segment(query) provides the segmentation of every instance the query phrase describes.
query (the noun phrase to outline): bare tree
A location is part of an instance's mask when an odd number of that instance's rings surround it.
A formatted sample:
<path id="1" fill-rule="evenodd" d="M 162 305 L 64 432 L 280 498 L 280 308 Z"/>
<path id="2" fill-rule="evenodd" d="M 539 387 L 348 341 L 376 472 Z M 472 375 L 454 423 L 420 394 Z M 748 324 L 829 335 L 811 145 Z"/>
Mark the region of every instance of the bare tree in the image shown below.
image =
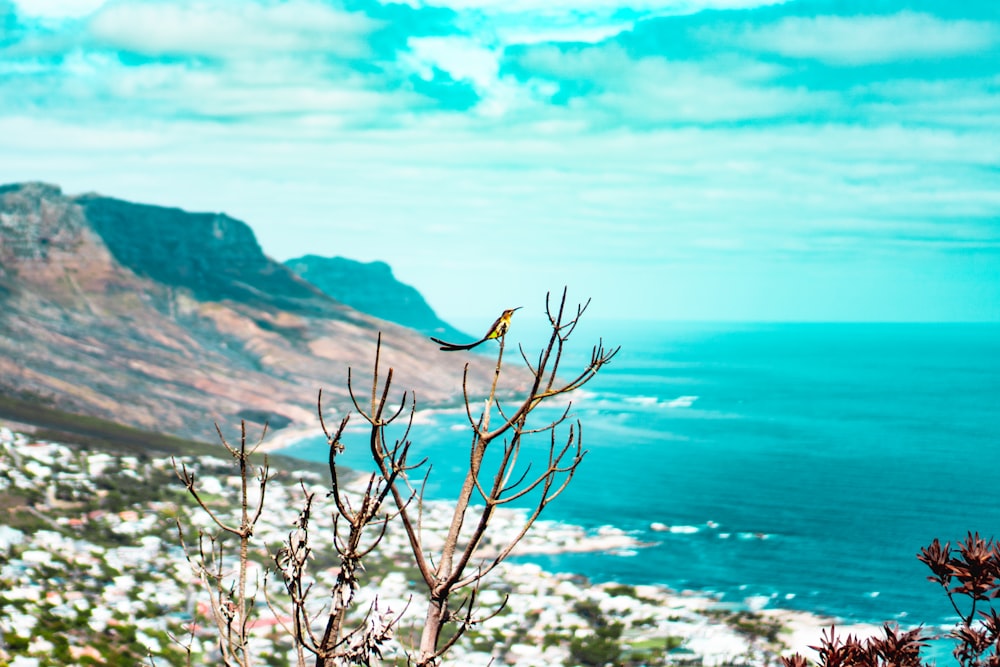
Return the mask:
<path id="1" fill-rule="evenodd" d="M 388 609 L 380 609 L 377 596 L 369 606 L 363 620 L 352 627 L 348 627 L 347 616 L 354 605 L 363 559 L 378 547 L 393 516 L 382 512 L 382 507 L 395 476 L 384 478 L 376 474 L 370 475 L 362 494 L 354 496 L 342 490 L 335 457 L 343 450 L 341 439 L 350 417 L 343 418 L 338 428 L 332 433 L 327 427 L 322 415 L 322 391 L 317 405 L 321 425 L 329 445 L 330 494 L 334 501 L 333 543 L 340 563 L 336 581 L 330 594 L 329 610 L 321 633 L 316 632 L 308 603 L 313 584 L 307 582 L 307 562 L 311 553 L 309 527 L 314 495 L 306 492 L 303 508 L 293 530 L 275 558 L 291 600 L 292 634 L 301 667 L 306 664 L 306 652 L 314 654 L 316 667 L 337 667 L 349 665 L 371 665 L 381 658 L 383 646 L 391 639 L 396 624 L 405 610 L 395 613 Z M 368 532 L 375 533 L 367 545 L 363 544 Z"/>
<path id="2" fill-rule="evenodd" d="M 379 547 L 391 521 L 401 524 L 427 591 L 429 603 L 419 642 L 410 652 L 407 663 L 423 667 L 435 665 L 473 623 L 484 620 L 475 603 L 481 580 L 508 557 L 548 505 L 566 488 L 584 457 L 580 423 L 571 421 L 569 401 L 557 418 L 535 425 L 530 418 L 542 403 L 570 393 L 587 383 L 619 350 L 594 345 L 587 367 L 562 380 L 563 350 L 590 301 L 568 313 L 565 290 L 555 308 L 547 295 L 546 312 L 553 331 L 534 361 L 521 347 L 520 356 L 527 368 L 528 389 L 515 398 L 501 391 L 506 338 L 500 335 L 495 371 L 480 397 L 474 396 L 467 364 L 463 378 L 464 408 L 471 432 L 468 470 L 456 497 L 450 525 L 442 540 L 426 540 L 422 530 L 426 476 L 415 481 L 416 473 L 428 462 L 409 460 L 416 405 L 405 391 L 396 409 L 389 408 L 393 369 L 381 375 L 381 334 L 377 340 L 371 389 L 363 408 L 349 369 L 347 383 L 355 410 L 369 427 L 368 445 L 376 468 L 360 492 L 348 492 L 341 481 L 336 462 L 350 415 L 331 431 L 323 418 L 322 391 L 317 404 L 321 426 L 328 442 L 333 524 L 332 544 L 339 564 L 337 579 L 318 608 L 316 579 L 309 574 L 309 563 L 317 541 L 312 535 L 316 495 L 302 483 L 303 501 L 297 520 L 273 558 L 287 600 L 275 600 L 265 581 L 262 587 L 267 602 L 296 652 L 298 666 L 337 667 L 378 664 L 406 608 L 394 611 L 380 606 L 378 596 L 363 610 L 356 610 L 363 560 Z M 220 532 L 211 535 L 199 530 L 196 547 L 189 543 L 179 520 L 180 541 L 208 593 L 222 664 L 249 667 L 254 663 L 249 646 L 257 591 L 249 595 L 248 568 L 254 530 L 263 510 L 269 475 L 267 460 L 258 468 L 248 462 L 256 447 L 247 448 L 244 424 L 239 447 L 231 446 L 219 432 L 222 442 L 238 467 L 241 484 L 237 524 L 227 523 L 220 512 L 205 501 L 194 474 L 183 464 L 176 472 L 199 507 L 207 513 Z M 523 522 L 513 534 L 485 546 L 486 538 L 498 508 L 518 500 L 530 505 Z M 519 467 L 522 446 L 531 435 L 545 439 L 548 449 L 541 459 Z M 406 415 L 403 434 L 390 443 L 385 429 Z M 239 540 L 235 555 L 227 553 L 226 536 Z M 457 627 L 446 639 L 441 630 L 449 621 Z M 256 478 L 260 496 L 254 500 L 250 481 Z"/>
<path id="3" fill-rule="evenodd" d="M 542 403 L 570 393 L 587 383 L 619 350 L 594 345 L 588 366 L 565 380 L 561 368 L 565 346 L 590 302 L 580 305 L 571 314 L 566 309 L 566 290 L 555 307 L 547 295 L 546 312 L 552 329 L 548 341 L 533 361 L 522 347 L 519 353 L 531 377 L 530 387 L 521 397 L 504 399 L 498 388 L 504 367 L 505 337 L 500 337 L 493 379 L 480 398 L 473 395 L 467 364 L 463 382 L 465 409 L 471 432 L 468 470 L 456 498 L 451 522 L 442 544 L 432 550 L 422 535 L 423 485 L 414 483 L 410 476 L 421 464 L 410 465 L 407 460 L 414 408 L 412 404 L 404 434 L 389 446 L 385 429 L 403 414 L 407 403 L 406 393 L 395 412 L 389 408 L 392 368 L 381 381 L 378 351 L 368 408 L 362 408 L 349 376 L 348 385 L 356 410 L 371 427 L 370 450 L 374 462 L 391 495 L 428 593 L 429 603 L 419 644 L 410 659 L 419 667 L 429 667 L 454 645 L 470 625 L 484 619 L 476 616 L 476 596 L 482 579 L 508 557 L 548 505 L 564 491 L 584 457 L 579 421 L 569 423 L 563 435 L 558 428 L 569 420 L 571 402 L 555 420 L 534 426 L 529 418 Z M 499 507 L 527 498 L 531 506 L 519 530 L 498 547 L 485 551 L 482 544 Z M 547 452 L 534 475 L 530 463 L 522 468 L 518 463 L 524 442 L 534 434 L 548 440 Z M 447 622 L 457 623 L 456 631 L 445 639 L 441 631 Z M 497 450 L 500 455 L 486 460 L 486 452 Z M 461 590 L 468 593 L 456 603 L 455 597 Z"/>
<path id="4" fill-rule="evenodd" d="M 400 614 L 379 607 L 377 597 L 357 624 L 347 624 L 347 618 L 354 605 L 362 559 L 378 545 L 392 516 L 379 512 L 391 481 L 372 474 L 365 490 L 354 498 L 341 490 L 334 459 L 343 448 L 339 440 L 348 422 L 346 417 L 334 433 L 330 433 L 319 415 L 330 446 L 331 495 L 334 499 L 333 541 L 340 565 L 336 581 L 330 592 L 324 622 L 319 622 L 325 611 L 313 603 L 315 580 L 310 576 L 308 563 L 312 554 L 311 525 L 315 495 L 302 484 L 303 504 L 292 530 L 273 558 L 289 600 L 284 605 L 268 595 L 266 582 L 248 581 L 252 546 L 266 552 L 268 545 L 253 542 L 255 529 L 263 511 L 268 484 L 272 481 L 266 456 L 261 467 L 249 463 L 257 447 L 247 447 L 245 423 L 241 423 L 240 446 L 231 446 L 219 431 L 222 443 L 237 465 L 241 484 L 238 505 L 239 524 L 227 522 L 221 510 L 208 504 L 199 488 L 197 476 L 184 463 L 174 469 L 190 494 L 219 530 L 212 534 L 200 529 L 194 542 L 190 544 L 180 520 L 176 521 L 181 544 L 209 599 L 209 607 L 222 664 L 228 667 L 250 667 L 256 662 L 250 649 L 251 631 L 256 615 L 257 592 L 263 590 L 269 607 L 296 651 L 298 667 L 313 663 L 319 667 L 377 664 L 383 647 L 390 639 Z M 255 499 L 250 481 L 256 478 L 259 494 Z M 361 545 L 368 532 L 375 533 L 368 546 Z M 226 538 L 239 540 L 234 554 Z M 187 649 L 190 663 L 190 643 L 178 642 Z"/>
<path id="5" fill-rule="evenodd" d="M 216 426 L 222 443 L 239 468 L 241 483 L 239 502 L 239 524 L 234 524 L 227 521 L 206 503 L 196 484 L 196 475 L 183 463 L 179 469 L 174 461 L 175 471 L 196 503 L 205 511 L 218 528 L 218 532 L 211 534 L 198 530 L 196 546 L 187 542 L 181 521 L 177 520 L 179 539 L 188 559 L 208 594 L 212 619 L 216 627 L 219 653 L 224 666 L 250 667 L 255 663 L 248 648 L 250 623 L 256 595 L 248 594 L 248 573 L 250 544 L 254 529 L 263 511 L 266 487 L 269 479 L 269 468 L 266 457 L 263 465 L 256 469 L 248 462 L 256 447 L 247 449 L 246 422 L 241 422 L 240 447 L 231 446 Z M 225 541 L 227 537 L 238 539 L 236 560 L 227 559 Z M 251 502 L 250 479 L 257 478 L 259 494 L 255 502 Z M 266 430 L 266 425 L 261 436 L 262 441 Z"/>

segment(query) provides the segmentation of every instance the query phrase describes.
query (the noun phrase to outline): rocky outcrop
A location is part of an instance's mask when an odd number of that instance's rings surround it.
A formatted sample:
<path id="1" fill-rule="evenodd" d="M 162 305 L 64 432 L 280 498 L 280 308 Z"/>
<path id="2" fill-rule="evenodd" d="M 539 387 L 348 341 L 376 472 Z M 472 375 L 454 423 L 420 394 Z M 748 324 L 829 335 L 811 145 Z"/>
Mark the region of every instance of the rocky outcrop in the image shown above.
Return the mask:
<path id="1" fill-rule="evenodd" d="M 364 263 L 340 257 L 325 258 L 314 255 L 306 255 L 283 263 L 295 274 L 309 282 L 334 299 L 366 313 L 416 330 L 426 334 L 462 343 L 471 342 L 473 338 L 455 329 L 439 318 L 416 289 L 396 280 L 389 265 L 379 261 Z"/>
<path id="2" fill-rule="evenodd" d="M 382 369 L 395 368 L 394 388 L 416 391 L 422 406 L 453 401 L 460 391 L 463 364 L 470 361 L 473 375 L 486 379 L 492 370 L 488 358 L 442 354 L 421 334 L 360 312 L 334 300 L 263 254 L 249 226 L 226 216 L 134 204 L 94 195 L 66 196 L 55 186 L 34 183 L 0 186 L 0 393 L 37 397 L 67 411 L 93 415 L 160 432 L 203 439 L 214 438 L 214 422 L 232 430 L 241 418 L 270 419 L 274 425 L 317 426 L 314 409 L 317 390 L 322 387 L 330 408 L 348 406 L 345 382 L 349 365 L 364 394 L 379 331 L 383 338 Z"/>
<path id="3" fill-rule="evenodd" d="M 288 269 L 264 255 L 249 225 L 222 214 L 185 212 L 179 209 L 137 204 L 95 195 L 86 195 L 76 199 L 92 229 L 99 235 L 117 262 L 137 275 L 164 284 L 189 290 L 196 299 L 217 301 L 227 299 L 300 311 L 322 310 L 324 304 L 317 304 L 318 290 L 306 282 L 297 279 Z"/>

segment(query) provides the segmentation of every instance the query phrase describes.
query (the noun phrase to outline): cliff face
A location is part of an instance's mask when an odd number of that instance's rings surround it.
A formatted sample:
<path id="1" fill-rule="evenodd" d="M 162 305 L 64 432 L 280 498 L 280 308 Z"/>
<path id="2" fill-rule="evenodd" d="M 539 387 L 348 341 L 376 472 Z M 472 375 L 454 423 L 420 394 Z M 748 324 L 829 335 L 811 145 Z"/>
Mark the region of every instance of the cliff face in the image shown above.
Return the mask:
<path id="1" fill-rule="evenodd" d="M 93 195 L 86 195 L 76 199 L 90 226 L 100 237 L 117 262 L 137 275 L 164 284 L 187 289 L 197 298 L 204 300 L 232 299 L 264 305 L 276 305 L 295 310 L 315 310 L 319 292 L 307 283 L 296 279 L 291 272 L 264 255 L 251 229 L 244 223 L 222 214 L 188 213 L 182 210 L 137 204 Z"/>
<path id="2" fill-rule="evenodd" d="M 285 266 L 335 300 L 372 315 L 416 330 L 426 334 L 457 342 L 471 342 L 473 338 L 455 329 L 439 318 L 416 289 L 396 280 L 389 265 L 383 262 L 364 263 L 340 257 L 325 258 L 313 255 L 306 256 L 286 261 Z"/>
<path id="3" fill-rule="evenodd" d="M 241 416 L 256 422 L 268 417 L 273 425 L 318 426 L 314 410 L 316 391 L 322 387 L 329 407 L 348 405 L 345 384 L 348 365 L 354 368 L 356 385 L 364 393 L 379 330 L 383 335 L 382 369 L 395 368 L 394 388 L 416 391 L 423 406 L 451 400 L 460 392 L 462 365 L 471 360 L 473 374 L 486 379 L 491 371 L 490 361 L 473 356 L 443 355 L 423 335 L 369 316 L 335 301 L 263 254 L 249 226 L 230 217 L 135 204 L 93 195 L 67 197 L 55 186 L 34 183 L 0 186 L 0 394 L 40 396 L 62 410 L 98 416 L 157 431 L 202 439 L 214 438 L 214 421 L 225 429 L 237 427 Z"/>

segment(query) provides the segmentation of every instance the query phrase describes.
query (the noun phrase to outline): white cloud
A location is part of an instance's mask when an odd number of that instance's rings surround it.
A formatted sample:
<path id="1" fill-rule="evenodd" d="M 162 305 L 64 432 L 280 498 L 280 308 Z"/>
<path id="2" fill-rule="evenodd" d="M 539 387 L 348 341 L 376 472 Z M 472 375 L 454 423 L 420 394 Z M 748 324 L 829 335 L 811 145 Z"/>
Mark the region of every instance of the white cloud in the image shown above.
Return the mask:
<path id="1" fill-rule="evenodd" d="M 289 130 L 298 123 L 316 126 L 349 126 L 354 124 L 391 123 L 399 115 L 413 113 L 428 102 L 416 94 L 403 90 L 384 90 L 357 73 L 328 64 L 292 57 L 273 56 L 260 62 L 243 61 L 233 62 L 222 68 L 190 68 L 183 64 L 165 64 L 147 65 L 141 68 L 118 67 L 103 76 L 114 99 L 139 105 L 136 110 L 146 109 L 164 118 L 181 115 L 228 118 L 253 125 L 257 116 L 274 116 L 277 124 Z M 100 103 L 100 97 L 95 96 L 94 103 Z"/>
<path id="2" fill-rule="evenodd" d="M 25 17 L 52 19 L 79 18 L 88 15 L 102 7 L 108 0 L 13 0 L 15 6 L 19 15 Z"/>
<path id="3" fill-rule="evenodd" d="M 621 10 L 623 6 L 636 11 L 647 12 L 687 14 L 707 9 L 742 9 L 779 4 L 788 0 L 634 0 L 623 4 L 620 0 L 406 0 L 406 4 L 416 7 L 447 7 L 457 10 L 477 10 L 493 13 L 527 13 L 550 14 L 554 12 L 574 12 L 582 14 L 594 11 L 610 11 Z M 380 0 L 385 5 L 395 0 Z"/>
<path id="4" fill-rule="evenodd" d="M 358 71 L 342 59 L 365 55 L 374 21 L 312 0 L 179 0 L 173 3 L 130 0 L 106 5 L 89 21 L 67 21 L 63 32 L 45 27 L 2 58 L 0 129 L 0 182 L 40 179 L 60 183 L 68 193 L 95 190 L 123 198 L 201 210 L 224 210 L 251 223 L 267 252 L 284 259 L 307 251 L 390 261 L 400 278 L 417 285 L 433 302 L 462 312 L 469 304 L 519 303 L 542 290 L 567 284 L 614 314 L 692 315 L 648 300 L 647 284 L 686 285 L 709 317 L 734 304 L 726 289 L 741 286 L 755 269 L 785 262 L 828 264 L 834 295 L 857 261 L 911 262 L 917 275 L 956 247 L 995 248 L 1000 204 L 999 78 L 940 80 L 887 78 L 819 91 L 784 86 L 786 67 L 712 48 L 709 58 L 674 60 L 654 55 L 639 57 L 611 43 L 571 49 L 539 45 L 514 50 L 524 77 L 499 75 L 497 57 L 506 44 L 568 39 L 595 42 L 622 30 L 630 15 L 615 20 L 610 1 L 443 0 L 478 11 L 455 21 L 467 36 L 413 38 L 381 75 Z M 710 37 L 767 51 L 835 62 L 881 62 L 920 53 L 963 53 L 993 44 L 990 25 L 905 13 L 890 17 L 795 19 Z M 412 73 L 428 76 L 433 66 L 474 85 L 482 99 L 471 112 L 439 111 L 435 102 L 406 88 Z M 124 65 L 115 48 L 147 54 L 206 56 Z M 482 281 L 455 281 L 455 276 L 502 271 L 507 279 L 483 289 Z M 639 11 L 681 13 L 680 2 L 640 0 Z M 721 272 L 735 275 L 707 290 L 698 282 Z M 566 105 L 550 103 L 561 85 L 574 94 Z M 734 315 L 761 316 L 750 299 Z M 788 65 L 808 80 L 810 62 Z"/>
<path id="5" fill-rule="evenodd" d="M 133 123 L 148 129 L 121 135 L 122 125 L 0 120 L 0 149 L 11 158 L 0 165 L 0 182 L 40 178 L 62 184 L 68 192 L 95 190 L 123 198 L 201 210 L 223 210 L 252 224 L 265 251 L 283 259 L 308 252 L 390 261 L 399 277 L 419 286 L 446 317 L 460 311 L 460 304 L 515 303 L 569 283 L 574 293 L 593 297 L 601 312 L 624 316 L 634 307 L 659 316 L 692 316 L 688 310 L 669 311 L 639 286 L 677 280 L 695 287 L 689 267 L 701 267 L 707 276 L 724 266 L 736 273 L 747 270 L 746 263 L 823 262 L 839 256 L 847 265 L 880 257 L 933 264 L 938 249 L 970 239 L 984 248 L 998 239 L 998 231 L 961 216 L 988 215 L 1000 205 L 995 176 L 977 175 L 971 165 L 994 165 L 1000 158 L 995 132 L 959 133 L 900 127 L 775 127 L 585 132 L 555 125 L 504 127 L 477 116 L 417 116 L 409 127 L 346 131 L 338 127 L 308 128 L 276 118 L 229 126 L 183 121 Z M 713 304 L 703 312 L 721 314 L 730 304 L 723 283 L 719 292 L 698 288 L 699 299 Z M 455 281 L 455 275 L 479 275 L 502 270 L 507 278 L 484 292 L 480 281 Z M 517 265 L 483 265 L 484 246 L 496 257 L 516 257 Z M 895 239 L 908 237 L 933 241 L 900 245 Z"/>
<path id="6" fill-rule="evenodd" d="M 425 37 L 408 39 L 408 45 L 412 54 L 410 62 L 426 80 L 431 78 L 431 66 L 449 73 L 454 79 L 472 81 L 481 89 L 487 88 L 496 81 L 498 70 L 498 55 L 495 50 L 485 47 L 479 41 L 464 37 L 448 36 L 450 37 Z"/>
<path id="7" fill-rule="evenodd" d="M 503 45 L 555 42 L 597 43 L 634 28 L 637 20 L 654 16 L 690 14 L 707 9 L 743 9 L 778 4 L 788 0 L 632 0 L 626 3 L 619 0 L 402 0 L 408 5 L 415 8 L 446 7 L 459 13 L 459 24 L 471 16 L 472 20 L 467 22 Z M 387 5 L 397 0 L 375 0 Z M 484 14 L 488 21 L 480 21 Z"/>
<path id="8" fill-rule="evenodd" d="M 991 23 L 967 20 L 945 20 L 926 14 L 906 11 L 887 16 L 843 16 L 789 17 L 770 25 L 747 27 L 735 34 L 722 34 L 712 29 L 705 29 L 706 37 L 738 42 L 753 49 L 798 58 L 809 58 L 840 65 L 859 65 L 915 59 L 927 59 L 978 53 L 995 46 L 1000 40 L 1000 27 Z"/>
<path id="9" fill-rule="evenodd" d="M 174 55 L 223 57 L 241 55 L 253 57 L 278 52 L 310 52 L 362 58 L 370 53 L 366 36 L 380 25 L 363 14 L 342 11 L 312 0 L 293 0 L 279 4 L 249 2 L 234 3 L 221 1 L 169 3 L 162 1 L 114 4 L 103 8 L 90 20 L 89 33 L 100 45 L 151 56 Z"/>
<path id="10" fill-rule="evenodd" d="M 72 155 L 89 156 L 91 151 L 107 155 L 124 153 L 131 151 L 150 151 L 167 149 L 170 140 L 161 133 L 148 128 L 144 129 L 107 125 L 81 127 L 72 123 L 35 116 L 8 114 L 0 116 L 0 135 L 3 139 L 4 150 L 17 155 L 22 159 L 32 156 L 40 165 L 52 161 L 52 155 L 59 155 L 65 158 Z"/>
<path id="11" fill-rule="evenodd" d="M 104 121 L 156 123 L 185 118 L 202 118 L 209 125 L 219 119 L 258 127 L 262 117 L 272 117 L 275 131 L 306 135 L 334 127 L 392 125 L 432 104 L 427 98 L 401 87 L 388 88 L 346 66 L 331 63 L 322 58 L 295 54 L 273 54 L 260 60 L 242 59 L 228 61 L 217 67 L 199 67 L 183 61 L 155 61 L 138 67 L 123 65 L 115 55 L 102 52 L 72 52 L 64 58 L 57 73 L 28 71 L 25 75 L 0 78 L 0 98 L 18 101 L 16 109 L 11 104 L 1 118 L 28 109 L 54 119 L 73 119 L 82 126 Z"/>
<path id="12" fill-rule="evenodd" d="M 400 65 L 403 69 L 413 71 L 425 80 L 431 80 L 434 68 L 447 72 L 454 80 L 471 82 L 480 98 L 473 109 L 478 116 L 502 117 L 515 110 L 531 104 L 530 88 L 512 80 L 499 78 L 499 67 L 500 51 L 483 45 L 479 40 L 461 36 L 411 38 L 408 42 L 409 52 L 401 56 Z"/>
<path id="13" fill-rule="evenodd" d="M 772 118 L 839 104 L 834 94 L 813 92 L 805 89 L 789 89 L 771 85 L 769 79 L 780 70 L 751 61 L 728 60 L 724 63 L 675 61 L 653 56 L 635 60 L 616 43 L 567 51 L 554 47 L 533 48 L 519 62 L 531 75 L 558 80 L 584 81 L 595 85 L 595 90 L 572 100 L 570 106 L 574 112 L 588 116 L 598 124 L 637 122 L 641 124 L 679 122 L 701 123 Z"/>
<path id="14" fill-rule="evenodd" d="M 925 125 L 972 129 L 978 128 L 987 129 L 1000 127 L 1000 94 L 997 87 L 998 80 L 957 78 L 940 80 L 902 79 L 879 81 L 847 91 L 853 101 L 853 109 L 874 121 L 897 123 L 915 123 Z"/>
<path id="15" fill-rule="evenodd" d="M 496 32 L 501 41 L 506 44 L 534 44 L 552 42 L 598 43 L 621 33 L 634 27 L 634 22 L 623 22 L 612 19 L 608 23 L 596 22 L 592 25 L 584 25 L 580 24 L 556 26 L 540 26 L 532 24 L 511 25 L 497 27 Z"/>

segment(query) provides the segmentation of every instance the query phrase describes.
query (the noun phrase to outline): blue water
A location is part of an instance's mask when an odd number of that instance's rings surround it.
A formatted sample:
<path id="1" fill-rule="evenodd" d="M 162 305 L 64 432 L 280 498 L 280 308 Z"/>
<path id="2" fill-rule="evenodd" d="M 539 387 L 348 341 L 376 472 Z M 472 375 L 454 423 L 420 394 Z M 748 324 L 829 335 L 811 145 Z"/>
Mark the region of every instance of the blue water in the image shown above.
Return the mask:
<path id="1" fill-rule="evenodd" d="M 598 335 L 624 348 L 573 406 L 573 413 L 584 425 L 584 446 L 589 451 L 572 486 L 547 510 L 546 517 L 595 527 L 610 523 L 654 544 L 631 555 L 579 554 L 531 559 L 552 570 L 578 572 L 596 580 L 664 584 L 675 588 L 711 591 L 736 604 L 752 596 L 766 596 L 769 606 L 808 610 L 852 620 L 936 624 L 954 621 L 954 612 L 915 554 L 935 537 L 954 542 L 970 530 L 1000 537 L 1000 325 L 823 324 L 648 324 L 594 325 L 573 340 L 575 353 L 585 356 Z M 432 425 L 417 427 L 410 437 L 435 463 L 427 493 L 432 497 L 454 496 L 467 460 L 467 436 L 451 427 L 465 418 L 460 414 L 439 414 Z M 299 443 L 284 453 L 325 461 L 324 439 Z M 364 445 L 350 446 L 343 463 L 365 469 Z M 653 532 L 653 522 L 679 527 L 688 532 Z"/>

